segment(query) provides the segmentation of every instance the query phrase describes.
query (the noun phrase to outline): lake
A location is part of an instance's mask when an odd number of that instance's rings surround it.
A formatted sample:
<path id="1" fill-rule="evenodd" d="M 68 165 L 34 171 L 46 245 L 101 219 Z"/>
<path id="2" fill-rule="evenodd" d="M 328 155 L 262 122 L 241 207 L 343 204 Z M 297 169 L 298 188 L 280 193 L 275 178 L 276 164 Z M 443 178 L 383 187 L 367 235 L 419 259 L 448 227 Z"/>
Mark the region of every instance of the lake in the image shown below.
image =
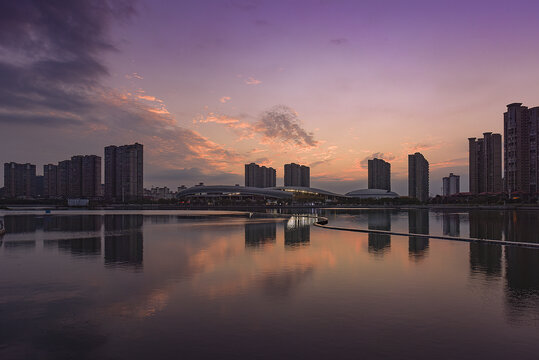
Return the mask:
<path id="1" fill-rule="evenodd" d="M 303 217 L 281 218 L 249 218 L 226 212 L 188 218 L 181 211 L 105 212 L 1 213 L 8 232 L 0 241 L 0 359 L 140 359 L 159 358 L 236 359 L 363 358 L 412 359 L 537 359 L 539 351 L 539 250 L 411 237 L 337 231 L 312 226 L 313 219 Z M 403 232 L 518 241 L 539 242 L 539 211 L 443 211 L 374 209 L 318 210 L 332 225 Z"/>

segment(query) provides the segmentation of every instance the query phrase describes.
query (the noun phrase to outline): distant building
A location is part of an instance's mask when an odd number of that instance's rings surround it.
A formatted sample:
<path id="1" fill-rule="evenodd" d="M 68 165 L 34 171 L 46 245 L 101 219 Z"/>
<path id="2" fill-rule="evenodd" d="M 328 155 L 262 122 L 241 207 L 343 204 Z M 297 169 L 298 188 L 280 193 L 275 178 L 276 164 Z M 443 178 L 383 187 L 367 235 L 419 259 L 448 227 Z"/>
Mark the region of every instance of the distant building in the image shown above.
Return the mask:
<path id="1" fill-rule="evenodd" d="M 444 177 L 443 180 L 443 196 L 448 196 L 460 193 L 460 177 L 459 175 L 455 175 L 451 172 L 448 177 Z"/>
<path id="2" fill-rule="evenodd" d="M 152 200 L 171 199 L 175 197 L 175 193 L 174 193 L 167 187 L 153 187 L 150 189 L 144 189 L 144 197 L 147 198 L 151 198 Z"/>
<path id="3" fill-rule="evenodd" d="M 128 201 L 141 200 L 143 196 L 143 145 L 136 143 L 131 145 L 117 146 L 112 145 L 105 148 L 105 197 L 110 200 L 120 201 L 124 202 Z"/>
<path id="4" fill-rule="evenodd" d="M 58 165 L 50 164 L 44 165 L 43 170 L 43 196 L 49 198 L 97 198 L 102 196 L 101 181 L 101 157 L 94 155 L 77 155 L 68 160 L 61 161 Z"/>
<path id="5" fill-rule="evenodd" d="M 503 187 L 502 182 L 502 165 L 501 144 L 502 142 L 500 134 L 494 134 L 490 132 L 485 132 L 482 139 L 469 138 L 469 191 L 474 194 L 486 192 L 501 192 Z"/>
<path id="6" fill-rule="evenodd" d="M 92 198 L 99 197 L 103 196 L 101 188 L 101 157 L 94 155 L 88 155 L 83 157 L 82 164 L 82 175 L 81 190 L 81 194 L 83 198 Z"/>
<path id="7" fill-rule="evenodd" d="M 4 163 L 4 196 L 8 198 L 23 197 L 34 197 L 36 194 L 36 166 L 28 163 L 24 164 L 14 163 L 16 162 Z"/>
<path id="8" fill-rule="evenodd" d="M 56 196 L 60 197 L 65 198 L 69 197 L 70 183 L 70 176 L 71 160 L 65 160 L 58 163 L 57 172 L 57 194 Z"/>
<path id="9" fill-rule="evenodd" d="M 408 179 L 409 197 L 418 199 L 419 201 L 424 202 L 429 201 L 429 164 L 422 154 L 415 152 L 417 153 L 408 155 Z"/>
<path id="10" fill-rule="evenodd" d="M 58 196 L 58 165 L 48 164 L 43 166 L 43 195 L 45 198 L 56 197 Z"/>
<path id="11" fill-rule="evenodd" d="M 539 106 L 529 109 L 521 103 L 514 103 L 507 105 L 507 110 L 504 114 L 504 161 L 505 165 L 504 176 L 504 187 L 507 192 L 511 193 L 515 192 L 534 193 L 538 193 L 539 173 L 538 167 L 539 145 L 537 139 L 539 124 Z"/>
<path id="12" fill-rule="evenodd" d="M 284 164 L 284 186 L 289 186 L 310 187 L 310 168 L 304 165 L 294 164 L 296 163 Z"/>
<path id="13" fill-rule="evenodd" d="M 379 189 L 391 191 L 391 188 L 390 172 L 391 164 L 381 159 L 374 158 L 374 159 L 368 161 L 368 189 Z"/>
<path id="14" fill-rule="evenodd" d="M 260 166 L 255 163 L 245 164 L 245 187 L 259 187 L 257 188 L 276 187 L 276 170 L 271 167 Z"/>
<path id="15" fill-rule="evenodd" d="M 42 198 L 44 195 L 44 177 L 43 175 L 39 175 L 35 177 L 36 181 L 36 189 L 35 196 Z"/>
<path id="16" fill-rule="evenodd" d="M 69 181 L 69 185 L 68 198 L 82 198 L 82 179 L 83 175 L 82 172 L 82 168 L 83 156 L 79 155 L 71 157 L 70 164 Z"/>

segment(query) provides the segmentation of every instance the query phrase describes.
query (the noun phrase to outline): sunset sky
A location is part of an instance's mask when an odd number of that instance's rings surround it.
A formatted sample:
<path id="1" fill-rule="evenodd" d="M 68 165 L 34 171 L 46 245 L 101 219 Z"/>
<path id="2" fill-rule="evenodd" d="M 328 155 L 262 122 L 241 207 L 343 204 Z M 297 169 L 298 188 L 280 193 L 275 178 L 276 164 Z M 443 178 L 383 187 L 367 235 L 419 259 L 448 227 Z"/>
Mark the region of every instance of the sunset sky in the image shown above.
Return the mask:
<path id="1" fill-rule="evenodd" d="M 111 144 L 144 143 L 145 187 L 190 185 L 197 184 L 243 184 L 243 164 L 253 162 L 277 168 L 277 185 L 282 185 L 283 165 L 290 161 L 311 166 L 311 186 L 342 193 L 367 187 L 367 159 L 377 156 L 392 163 L 392 188 L 401 195 L 407 195 L 407 154 L 420 150 L 431 165 L 431 194 L 441 193 L 441 178 L 451 172 L 461 175 L 461 191 L 468 191 L 467 137 L 479 137 L 486 131 L 503 133 L 503 114 L 506 104 L 519 101 L 529 106 L 539 106 L 539 2 L 535 1 L 329 0 L 309 1 L 222 0 L 142 1 L 20 1 L 4 1 L 0 5 L 0 162 L 30 162 L 36 164 L 41 175 L 43 164 L 56 163 L 77 154 L 103 155 L 103 147 Z"/>

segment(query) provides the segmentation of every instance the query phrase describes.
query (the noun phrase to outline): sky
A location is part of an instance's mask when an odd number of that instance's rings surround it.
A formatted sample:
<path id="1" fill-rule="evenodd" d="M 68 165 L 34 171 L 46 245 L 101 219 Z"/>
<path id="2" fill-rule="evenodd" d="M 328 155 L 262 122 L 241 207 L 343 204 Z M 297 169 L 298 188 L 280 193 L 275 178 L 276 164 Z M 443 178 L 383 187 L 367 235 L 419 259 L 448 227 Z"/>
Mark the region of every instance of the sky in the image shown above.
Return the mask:
<path id="1" fill-rule="evenodd" d="M 55 163 L 78 154 L 103 155 L 103 147 L 138 142 L 144 144 L 144 187 L 204 184 L 243 184 L 245 163 L 255 162 L 277 169 L 277 185 L 283 185 L 283 164 L 293 162 L 311 166 L 311 186 L 341 193 L 367 187 L 367 159 L 379 157 L 391 162 L 392 190 L 407 196 L 407 154 L 420 151 L 430 163 L 430 194 L 440 194 L 442 178 L 452 172 L 461 176 L 461 191 L 468 191 L 468 137 L 481 137 L 484 131 L 503 133 L 503 113 L 508 103 L 521 102 L 530 107 L 539 105 L 539 42 L 538 2 L 533 1 L 321 0 L 270 1 L 258 0 L 107 1 L 103 0 L 23 0 L 0 2 L 0 162 L 33 162 L 41 175 L 44 164 Z"/>

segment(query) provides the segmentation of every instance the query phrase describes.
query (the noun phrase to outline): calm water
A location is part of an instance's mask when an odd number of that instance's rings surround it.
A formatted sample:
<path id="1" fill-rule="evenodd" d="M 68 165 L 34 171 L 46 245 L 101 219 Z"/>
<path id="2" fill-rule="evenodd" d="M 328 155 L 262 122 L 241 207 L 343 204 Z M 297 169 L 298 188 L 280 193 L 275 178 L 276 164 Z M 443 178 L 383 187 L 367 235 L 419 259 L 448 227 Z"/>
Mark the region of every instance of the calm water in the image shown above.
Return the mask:
<path id="1" fill-rule="evenodd" d="M 333 231 L 311 226 L 303 217 L 289 220 L 247 219 L 235 217 L 185 219 L 170 213 L 159 215 L 141 214 L 60 215 L 4 215 L 7 231 L 0 247 L 0 359 L 60 359 L 239 358 L 309 358 L 519 359 L 537 359 L 539 355 L 539 250 L 463 243 L 439 240 Z M 376 229 L 538 242 L 539 212 L 506 212 L 488 211 L 441 213 L 422 211 L 363 210 L 324 211 L 331 224 Z"/>

